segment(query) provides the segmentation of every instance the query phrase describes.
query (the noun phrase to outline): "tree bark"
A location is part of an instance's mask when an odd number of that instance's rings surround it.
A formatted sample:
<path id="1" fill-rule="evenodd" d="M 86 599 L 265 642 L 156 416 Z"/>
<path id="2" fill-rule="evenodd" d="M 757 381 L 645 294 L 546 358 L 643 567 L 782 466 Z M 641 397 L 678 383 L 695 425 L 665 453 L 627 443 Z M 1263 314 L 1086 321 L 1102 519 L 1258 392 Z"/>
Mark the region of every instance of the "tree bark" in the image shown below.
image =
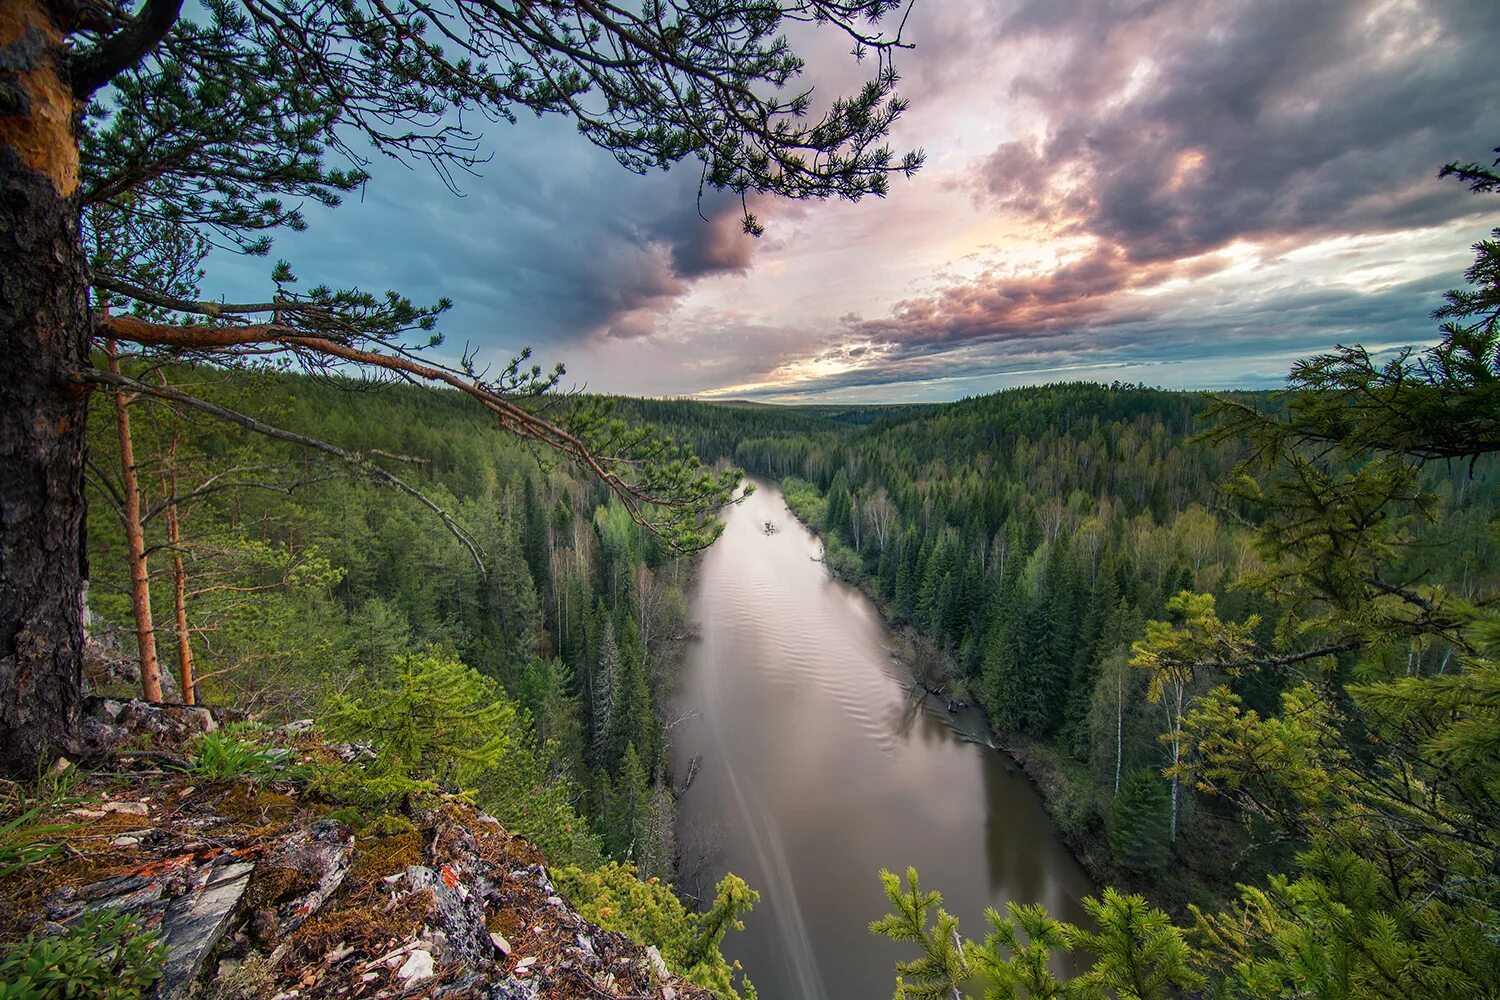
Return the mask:
<path id="1" fill-rule="evenodd" d="M 180 514 L 177 502 L 178 480 L 177 457 L 180 431 L 174 418 L 173 430 L 167 454 L 167 463 L 163 473 L 163 487 L 167 503 L 165 514 L 168 544 L 172 555 L 172 573 L 174 597 L 175 624 L 177 636 L 179 679 L 184 704 L 195 705 L 196 701 L 191 633 L 187 623 L 185 573 L 180 544 Z"/>
<path id="2" fill-rule="evenodd" d="M 66 75 L 63 29 L 54 10 L 40 0 L 5 0 L 0 5 L 0 262 L 0 353 L 8 369 L 0 382 L 0 770 L 13 774 L 31 773 L 38 761 L 72 749 L 82 698 L 84 542 L 84 459 L 87 393 L 72 377 L 86 364 L 91 326 L 75 196 L 78 182 L 77 109 Z"/>
<path id="3" fill-rule="evenodd" d="M 122 387 L 117 386 L 114 392 L 115 418 L 120 455 L 123 502 L 121 514 L 124 524 L 132 608 L 138 647 L 142 693 L 146 701 L 158 703 L 163 700 L 150 594 L 150 583 L 141 513 L 140 485 L 134 454 L 129 411 L 132 400 Z M 116 376 L 122 375 L 115 341 L 111 339 L 106 344 L 109 371 Z"/>

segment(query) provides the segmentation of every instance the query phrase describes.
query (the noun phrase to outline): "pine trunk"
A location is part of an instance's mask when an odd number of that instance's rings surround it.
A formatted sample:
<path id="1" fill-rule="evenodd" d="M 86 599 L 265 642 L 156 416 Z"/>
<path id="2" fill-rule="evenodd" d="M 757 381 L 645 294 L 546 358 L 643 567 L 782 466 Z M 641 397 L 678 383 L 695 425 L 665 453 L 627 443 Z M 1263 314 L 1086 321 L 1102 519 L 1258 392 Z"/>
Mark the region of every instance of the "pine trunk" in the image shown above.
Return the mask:
<path id="1" fill-rule="evenodd" d="M 157 704 L 163 700 L 150 595 L 150 584 L 142 520 L 139 478 L 134 456 L 129 410 L 132 400 L 124 390 L 117 388 L 114 393 L 116 424 L 120 454 L 124 525 L 133 615 L 137 639 L 143 698 Z M 115 375 L 121 374 L 116 345 L 111 339 L 106 346 L 109 369 Z"/>
<path id="2" fill-rule="evenodd" d="M 0 323 L 0 352 L 7 370 L 0 382 L 0 770 L 14 774 L 31 772 L 39 761 L 72 748 L 82 699 L 84 540 L 84 458 L 87 396 L 73 376 L 86 365 L 91 327 L 75 197 L 78 171 L 74 100 L 65 78 L 63 34 L 48 7 L 37 0 L 5 0 L 0 5 Z"/>
<path id="3" fill-rule="evenodd" d="M 167 468 L 164 473 L 163 488 L 167 505 L 165 512 L 168 545 L 172 554 L 172 572 L 176 631 L 177 635 L 179 678 L 183 701 L 189 705 L 196 705 L 196 700 L 191 633 L 187 623 L 185 572 L 180 545 L 180 518 L 176 500 L 178 487 L 177 454 L 179 442 L 179 433 L 175 423 L 167 457 Z"/>

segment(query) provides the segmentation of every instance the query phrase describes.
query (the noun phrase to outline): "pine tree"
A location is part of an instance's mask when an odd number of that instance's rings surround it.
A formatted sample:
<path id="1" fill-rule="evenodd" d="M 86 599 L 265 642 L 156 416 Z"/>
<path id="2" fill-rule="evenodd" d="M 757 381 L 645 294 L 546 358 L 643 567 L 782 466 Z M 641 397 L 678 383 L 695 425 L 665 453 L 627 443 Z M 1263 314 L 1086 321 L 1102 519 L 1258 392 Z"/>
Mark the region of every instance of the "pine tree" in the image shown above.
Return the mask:
<path id="1" fill-rule="evenodd" d="M 1170 857 L 1170 801 L 1164 781 L 1149 769 L 1135 769 L 1125 775 L 1119 793 L 1113 798 L 1107 824 L 1108 841 L 1114 861 L 1124 870 L 1144 874 L 1157 873 L 1165 867 Z"/>
<path id="2" fill-rule="evenodd" d="M 826 495 L 827 503 L 825 517 L 825 527 L 831 537 L 843 542 L 852 541 L 852 503 L 847 478 L 842 469 L 833 478 Z"/>
<path id="3" fill-rule="evenodd" d="M 621 659 L 612 624 L 606 620 L 602 630 L 597 661 L 592 673 L 591 683 L 590 742 L 593 766 L 597 769 L 609 768 L 612 763 L 609 758 L 610 742 L 615 720 L 621 664 Z"/>
<path id="4" fill-rule="evenodd" d="M 961 1000 L 961 986 L 972 973 L 958 934 L 958 920 L 941 908 L 941 895 L 934 891 L 922 891 L 916 869 L 907 868 L 905 888 L 894 873 L 882 869 L 878 876 L 894 911 L 870 924 L 870 931 L 898 942 L 916 945 L 922 953 L 918 958 L 897 962 L 895 1000 Z"/>
<path id="5" fill-rule="evenodd" d="M 651 836 L 652 798 L 649 779 L 633 744 L 627 746 L 620 760 L 617 774 L 610 785 L 608 813 L 605 818 L 605 845 L 611 856 L 621 860 L 637 860 L 639 851 L 646 846 Z"/>

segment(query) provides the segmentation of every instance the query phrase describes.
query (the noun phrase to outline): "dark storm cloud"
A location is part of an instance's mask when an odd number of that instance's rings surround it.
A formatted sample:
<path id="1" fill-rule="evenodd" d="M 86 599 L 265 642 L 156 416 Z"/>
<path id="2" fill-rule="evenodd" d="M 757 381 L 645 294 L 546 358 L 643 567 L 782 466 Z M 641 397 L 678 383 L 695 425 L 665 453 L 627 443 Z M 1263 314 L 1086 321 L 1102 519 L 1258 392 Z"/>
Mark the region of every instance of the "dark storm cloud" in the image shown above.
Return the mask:
<path id="1" fill-rule="evenodd" d="M 888 319 L 862 325 L 864 334 L 902 342 L 999 341 L 1143 319 L 1127 295 L 1175 277 L 1203 276 L 1226 262 L 1206 257 L 1243 239 L 1279 250 L 1338 235 L 1380 233 L 1438 225 L 1494 208 L 1434 174 L 1446 160 L 1479 158 L 1499 140 L 1500 2 L 1452 0 L 1157 0 L 1099 3 L 1082 0 L 1030 0 L 1004 14 L 1000 34 L 1009 43 L 1047 51 L 1013 79 L 1009 100 L 1033 107 L 1046 123 L 1042 134 L 1002 144 L 982 161 L 975 185 L 984 204 L 1001 207 L 1056 235 L 1092 238 L 1095 250 L 1047 275 L 1018 278 L 992 272 L 899 304 Z"/>
<path id="2" fill-rule="evenodd" d="M 450 340 L 514 349 L 532 343 L 542 358 L 570 354 L 569 345 L 593 336 L 635 337 L 652 333 L 656 319 L 699 279 L 721 273 L 744 273 L 755 242 L 741 232 L 739 199 L 709 193 L 699 204 L 697 171 L 690 168 L 633 176 L 562 121 L 526 119 L 515 125 L 493 124 L 485 137 L 496 155 L 473 176 L 458 176 L 461 196 L 450 192 L 433 172 L 377 159 L 373 179 L 361 198 L 333 212 L 310 210 L 311 231 L 282 238 L 275 250 L 309 280 L 397 289 L 422 302 L 449 295 L 456 304 L 442 324 Z M 264 261 L 234 262 L 215 261 L 246 294 L 263 287 Z"/>
<path id="3" fill-rule="evenodd" d="M 867 336 L 912 345 L 972 340 L 997 341 L 1029 337 L 1105 323 L 1122 323 L 1145 318 L 1149 314 L 1118 301 L 1118 293 L 1159 283 L 1171 273 L 1166 267 L 1143 267 L 1132 264 L 1119 248 L 1106 246 L 1048 273 L 1029 276 L 1002 276 L 992 271 L 974 280 L 955 283 L 928 296 L 898 302 L 889 318 L 850 323 L 850 327 Z"/>

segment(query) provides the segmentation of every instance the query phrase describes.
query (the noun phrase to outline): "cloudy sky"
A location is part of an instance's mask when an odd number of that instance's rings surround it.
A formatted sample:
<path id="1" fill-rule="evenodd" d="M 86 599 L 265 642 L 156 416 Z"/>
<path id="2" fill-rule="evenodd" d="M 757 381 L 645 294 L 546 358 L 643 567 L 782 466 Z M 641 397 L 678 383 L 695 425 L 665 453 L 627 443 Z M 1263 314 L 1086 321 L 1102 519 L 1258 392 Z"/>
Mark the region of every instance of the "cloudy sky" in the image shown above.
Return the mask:
<path id="1" fill-rule="evenodd" d="M 700 218 L 695 167 L 642 177 L 628 174 L 561 120 L 532 120 L 488 130 L 495 156 L 456 198 L 426 171 L 378 162 L 367 192 L 276 248 L 307 278 L 456 300 L 443 326 L 450 352 L 470 345 L 499 360 L 530 344 L 539 360 L 566 362 L 570 383 L 598 391 L 799 401 L 950 399 L 1019 384 L 1067 379 L 1130 380 L 1176 388 L 1278 385 L 1293 359 L 1344 342 L 1382 348 L 1431 340 L 1437 294 L 1457 283 L 1472 244 L 1500 223 L 1500 199 L 1476 196 L 1434 175 L 1443 161 L 1488 159 L 1500 139 L 1500 0 L 916 0 L 905 34 L 917 47 L 897 58 L 910 108 L 891 140 L 896 149 L 925 148 L 928 163 L 913 180 L 894 179 L 888 198 L 814 204 L 756 201 L 766 236 L 742 235 L 737 200 L 706 198 Z M 863 79 L 841 35 L 796 35 L 818 95 L 851 90 Z"/>

